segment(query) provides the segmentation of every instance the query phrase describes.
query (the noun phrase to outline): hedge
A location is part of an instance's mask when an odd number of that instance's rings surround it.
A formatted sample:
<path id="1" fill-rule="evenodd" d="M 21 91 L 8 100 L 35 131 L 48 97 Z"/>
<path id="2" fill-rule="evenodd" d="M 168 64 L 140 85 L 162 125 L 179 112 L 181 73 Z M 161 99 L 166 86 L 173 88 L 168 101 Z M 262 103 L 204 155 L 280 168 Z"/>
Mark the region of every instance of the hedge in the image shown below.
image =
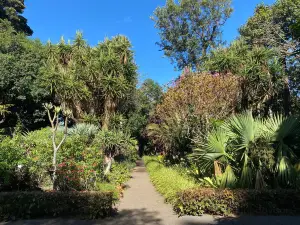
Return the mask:
<path id="1" fill-rule="evenodd" d="M 177 194 L 177 201 L 174 205 L 174 210 L 180 215 L 192 215 L 196 216 L 204 214 L 219 215 L 244 214 L 269 215 L 294 215 L 300 213 L 300 191 L 296 190 L 264 190 L 260 191 L 252 190 L 224 190 L 212 189 L 199 188 L 195 189 L 185 190 Z"/>
<path id="2" fill-rule="evenodd" d="M 0 220 L 2 221 L 6 220 L 25 219 L 43 218 L 62 217 L 76 217 L 82 219 L 93 219 L 106 217 L 111 215 L 113 210 L 113 206 L 116 200 L 113 196 L 113 192 L 4 192 L 0 193 Z"/>
<path id="3" fill-rule="evenodd" d="M 145 156 L 143 159 L 151 180 L 158 192 L 164 196 L 166 201 L 173 204 L 177 199 L 177 193 L 183 190 L 191 188 L 197 187 L 197 184 L 193 181 L 183 176 L 175 170 L 170 167 L 166 167 L 161 163 L 159 161 L 156 157 Z"/>

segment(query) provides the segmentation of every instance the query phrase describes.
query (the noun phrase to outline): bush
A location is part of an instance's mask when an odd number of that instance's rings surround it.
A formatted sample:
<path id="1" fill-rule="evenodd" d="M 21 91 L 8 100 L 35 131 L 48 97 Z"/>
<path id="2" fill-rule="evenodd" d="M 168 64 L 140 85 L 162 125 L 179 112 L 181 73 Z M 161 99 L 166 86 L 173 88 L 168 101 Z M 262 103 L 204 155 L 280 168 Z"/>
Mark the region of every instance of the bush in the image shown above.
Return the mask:
<path id="1" fill-rule="evenodd" d="M 120 185 L 118 186 L 125 184 L 131 177 L 131 170 L 130 166 L 126 163 L 115 163 L 113 164 L 112 165 L 111 171 L 112 172 L 108 173 L 107 177 L 110 183 L 117 185 Z"/>
<path id="2" fill-rule="evenodd" d="M 27 153 L 24 149 L 19 146 L 20 138 L 21 137 L 17 136 L 13 139 L 7 137 L 3 139 L 0 143 L 0 191 L 23 190 L 23 191 L 32 189 L 34 190 L 38 189 L 38 184 L 37 177 L 29 168 L 32 163 L 32 161 L 27 157 Z"/>
<path id="3" fill-rule="evenodd" d="M 215 189 L 208 189 L 201 188 L 197 189 L 185 190 L 177 194 L 177 200 L 174 205 L 174 210 L 180 215 L 189 215 L 198 216 L 203 214 L 220 215 L 242 214 L 244 213 L 266 215 L 291 215 L 300 213 L 300 191 L 292 190 L 263 190 L 259 191 L 253 190 L 246 190 L 238 189 L 234 190 L 222 189 L 223 190 Z"/>
<path id="4" fill-rule="evenodd" d="M 193 181 L 181 175 L 175 170 L 170 167 L 166 167 L 161 163 L 157 157 L 152 157 L 147 156 L 143 157 L 145 164 L 151 180 L 159 193 L 160 193 L 164 196 L 166 201 L 172 203 L 176 202 L 177 198 L 177 192 L 182 191 L 186 189 L 193 188 L 197 186 Z"/>
<path id="5" fill-rule="evenodd" d="M 89 145 L 91 141 L 91 136 L 85 135 L 74 134 L 68 136 L 65 142 L 62 146 L 57 155 L 58 171 L 58 179 L 57 188 L 61 190 L 93 190 L 96 180 L 102 178 L 103 164 L 103 155 L 98 147 Z M 45 188 L 51 183 L 49 171 L 51 170 L 52 165 L 53 150 L 51 136 L 51 131 L 48 127 L 40 130 L 31 132 L 24 136 L 20 142 L 19 140 L 19 146 L 27 151 L 27 157 L 31 159 L 30 171 L 38 176 L 40 185 Z M 62 132 L 58 132 L 58 139 L 60 139 L 63 134 Z M 92 131 L 94 126 L 84 126 Z"/>
<path id="6" fill-rule="evenodd" d="M 69 132 L 71 135 L 75 135 L 79 137 L 82 136 L 83 136 L 87 137 L 89 141 L 92 141 L 95 136 L 97 133 L 99 129 L 97 125 L 85 123 L 79 123 L 81 124 L 76 124 L 74 127 L 69 130 Z"/>
<path id="7" fill-rule="evenodd" d="M 13 192 L 0 193 L 0 220 L 24 219 L 28 219 L 48 217 L 77 217 L 83 219 L 92 219 L 105 217 L 111 215 L 113 210 L 113 206 L 116 200 L 113 196 L 113 192 Z"/>

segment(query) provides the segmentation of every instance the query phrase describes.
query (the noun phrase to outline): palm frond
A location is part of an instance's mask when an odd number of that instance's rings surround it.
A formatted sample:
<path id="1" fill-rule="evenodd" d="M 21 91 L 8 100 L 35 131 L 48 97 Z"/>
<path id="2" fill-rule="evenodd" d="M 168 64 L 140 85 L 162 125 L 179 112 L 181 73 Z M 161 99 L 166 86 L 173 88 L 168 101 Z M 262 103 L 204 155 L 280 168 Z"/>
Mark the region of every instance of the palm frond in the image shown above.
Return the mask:
<path id="1" fill-rule="evenodd" d="M 224 130 L 220 129 L 216 129 L 209 133 L 208 136 L 207 141 L 204 143 L 201 142 L 195 143 L 196 148 L 194 150 L 193 154 L 190 155 L 191 159 L 195 160 L 202 167 L 200 168 L 206 170 L 213 167 L 216 160 L 226 161 L 230 159 L 231 160 L 233 160 L 229 154 L 227 154 L 226 149 L 227 144 L 228 140 L 228 136 Z"/>
<path id="2" fill-rule="evenodd" d="M 223 188 L 234 188 L 236 185 L 237 179 L 230 165 L 229 164 L 226 168 L 226 169 L 223 175 L 222 176 L 220 187 Z"/>

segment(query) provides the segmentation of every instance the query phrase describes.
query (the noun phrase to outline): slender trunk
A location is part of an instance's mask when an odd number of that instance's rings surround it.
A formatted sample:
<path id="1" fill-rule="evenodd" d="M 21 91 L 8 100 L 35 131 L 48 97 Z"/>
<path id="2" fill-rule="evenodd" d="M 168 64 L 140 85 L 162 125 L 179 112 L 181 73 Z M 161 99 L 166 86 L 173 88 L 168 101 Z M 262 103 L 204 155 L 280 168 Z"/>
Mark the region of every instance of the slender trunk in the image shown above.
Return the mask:
<path id="1" fill-rule="evenodd" d="M 106 175 L 110 172 L 112 165 L 113 158 L 111 156 L 107 157 L 106 155 L 105 160 L 107 165 L 105 171 L 104 170 L 104 175 Z"/>
<path id="2" fill-rule="evenodd" d="M 291 113 L 291 98 L 289 86 L 288 68 L 286 56 L 284 59 L 283 57 L 283 62 L 285 74 L 284 81 L 283 97 L 284 105 L 284 110 L 285 116 L 289 116 Z"/>
<path id="3" fill-rule="evenodd" d="M 284 110 L 285 116 L 289 116 L 291 113 L 291 99 L 289 85 L 289 80 L 287 75 L 284 79 L 284 87 L 283 94 L 284 106 Z"/>
<path id="4" fill-rule="evenodd" d="M 57 168 L 56 163 L 57 165 L 56 161 L 57 155 L 57 150 L 54 150 L 53 155 L 53 167 L 52 182 L 53 182 L 52 185 L 53 185 L 52 188 L 54 191 L 56 188 L 56 181 L 57 177 L 56 174 Z"/>
<path id="5" fill-rule="evenodd" d="M 64 136 L 58 145 L 57 147 L 56 142 L 56 134 L 58 126 L 58 117 L 57 119 L 56 115 L 51 123 L 53 125 L 52 134 L 53 153 L 53 159 L 52 163 L 53 171 L 52 178 L 53 186 L 53 190 L 56 190 L 56 186 L 57 174 L 56 176 L 57 168 L 57 153 L 59 149 L 60 149 L 62 145 L 65 141 L 67 136 L 67 129 L 68 119 L 67 117 L 65 118 Z M 56 118 L 56 122 L 54 126 L 54 121 Z"/>

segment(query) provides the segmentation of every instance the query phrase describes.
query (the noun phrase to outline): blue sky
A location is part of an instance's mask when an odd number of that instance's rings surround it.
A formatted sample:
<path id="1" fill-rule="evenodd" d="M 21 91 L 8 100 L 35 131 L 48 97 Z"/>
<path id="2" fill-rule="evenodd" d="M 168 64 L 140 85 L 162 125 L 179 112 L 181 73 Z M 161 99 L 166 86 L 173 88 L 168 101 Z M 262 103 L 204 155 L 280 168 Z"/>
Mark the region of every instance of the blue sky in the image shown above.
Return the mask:
<path id="1" fill-rule="evenodd" d="M 169 59 L 163 57 L 163 52 L 159 51 L 159 47 L 155 44 L 159 39 L 158 32 L 154 27 L 154 23 L 150 18 L 156 7 L 165 5 L 165 0 L 112 0 L 108 1 L 102 0 L 88 0 L 84 1 L 80 0 L 27 0 L 25 3 L 27 7 L 24 14 L 34 32 L 33 38 L 38 38 L 43 41 L 51 40 L 53 42 L 57 42 L 63 34 L 66 40 L 74 37 L 76 30 L 80 30 L 84 32 L 85 39 L 92 45 L 95 45 L 105 37 L 109 37 L 121 34 L 128 36 L 132 43 L 136 55 L 135 59 L 139 67 L 140 80 L 151 78 L 160 83 L 165 84 L 178 76 L 179 72 L 174 70 L 174 66 L 170 63 Z M 233 0 L 234 12 L 224 27 L 223 36 L 224 40 L 229 42 L 234 39 L 238 34 L 237 30 L 253 13 L 256 5 L 263 2 L 267 4 L 272 4 L 275 0 Z"/>

